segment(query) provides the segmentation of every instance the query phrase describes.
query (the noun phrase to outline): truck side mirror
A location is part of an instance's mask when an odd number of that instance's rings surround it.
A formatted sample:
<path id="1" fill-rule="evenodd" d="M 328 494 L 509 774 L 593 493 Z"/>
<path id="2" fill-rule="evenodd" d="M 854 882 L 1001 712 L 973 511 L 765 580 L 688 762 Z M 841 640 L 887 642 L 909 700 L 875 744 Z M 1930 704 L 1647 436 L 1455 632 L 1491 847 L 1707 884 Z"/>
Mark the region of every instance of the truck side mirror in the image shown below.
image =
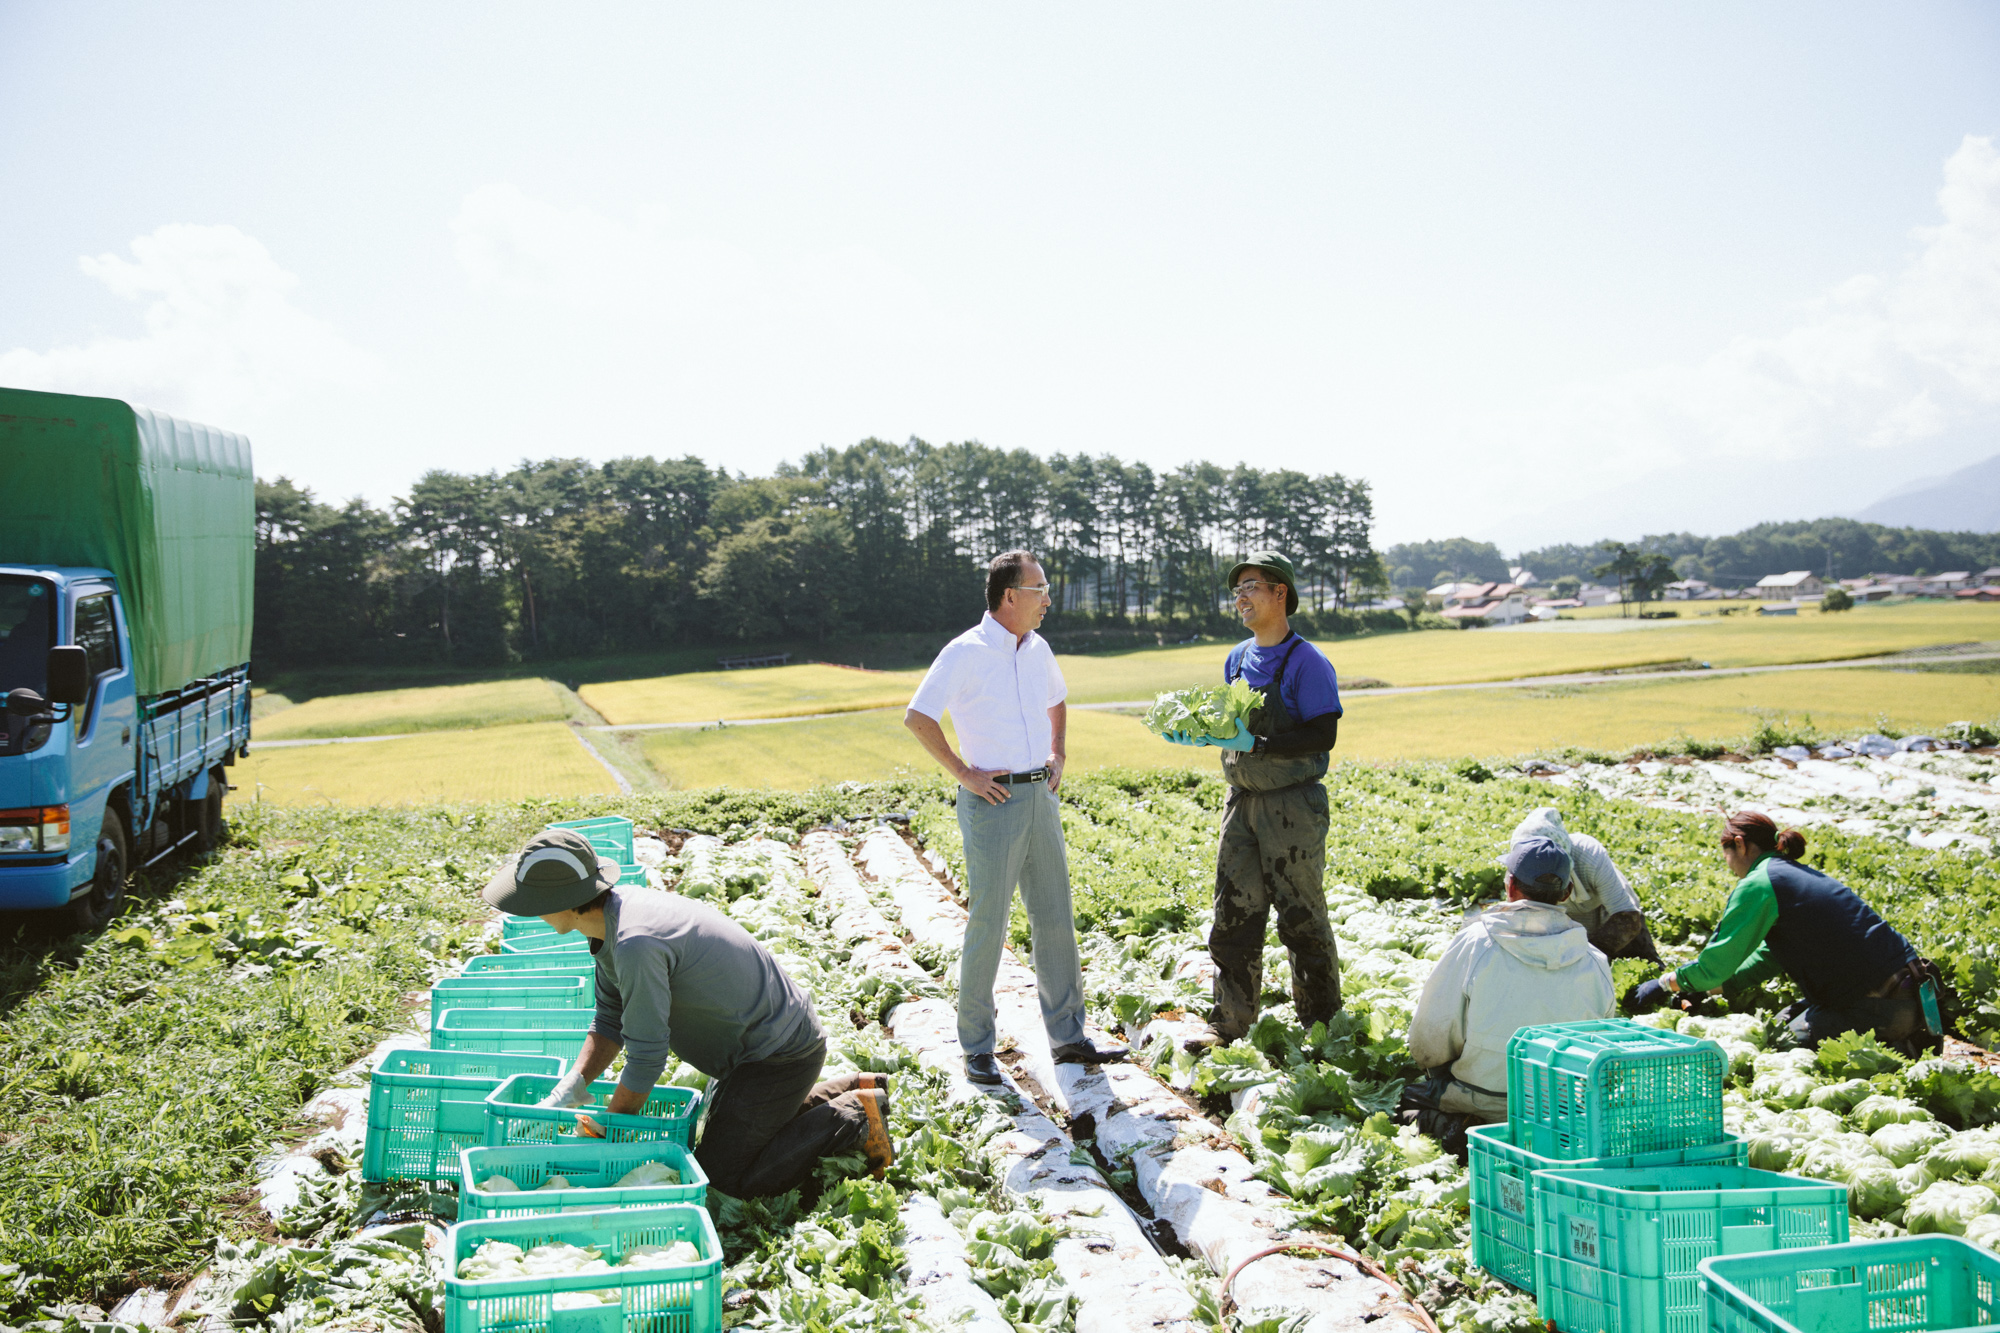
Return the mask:
<path id="1" fill-rule="evenodd" d="M 70 645 L 50 648 L 46 660 L 46 670 L 49 702 L 61 704 L 81 705 L 88 700 L 91 681 L 87 651 L 83 647 Z"/>

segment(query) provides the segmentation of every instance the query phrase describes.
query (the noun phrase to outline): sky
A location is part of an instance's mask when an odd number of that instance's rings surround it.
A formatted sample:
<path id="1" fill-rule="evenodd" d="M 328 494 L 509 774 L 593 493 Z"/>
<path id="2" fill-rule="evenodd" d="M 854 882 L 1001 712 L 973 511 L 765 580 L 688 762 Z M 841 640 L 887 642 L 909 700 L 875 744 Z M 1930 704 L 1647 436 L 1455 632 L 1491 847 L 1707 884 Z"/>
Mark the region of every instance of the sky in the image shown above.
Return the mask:
<path id="1" fill-rule="evenodd" d="M 2000 451 L 2000 7 L 1979 4 L 821 5 L 0 3 L 0 384 L 117 396 L 248 434 L 262 475 L 386 504 L 428 469 L 504 470 L 523 458 L 693 455 L 747 474 L 870 436 L 1115 455 L 1165 469 L 1198 459 L 1367 477 L 1375 486 L 1378 543 L 1471 534 L 1507 548 L 1838 514 Z"/>

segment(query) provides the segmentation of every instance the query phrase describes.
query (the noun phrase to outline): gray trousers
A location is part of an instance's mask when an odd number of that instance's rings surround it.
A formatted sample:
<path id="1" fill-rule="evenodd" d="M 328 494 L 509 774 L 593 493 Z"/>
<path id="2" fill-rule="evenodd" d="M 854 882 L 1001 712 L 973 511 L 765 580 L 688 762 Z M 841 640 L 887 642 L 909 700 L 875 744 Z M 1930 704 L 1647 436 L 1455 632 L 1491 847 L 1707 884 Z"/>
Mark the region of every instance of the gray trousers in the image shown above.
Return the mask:
<path id="1" fill-rule="evenodd" d="M 970 916 L 962 953 L 958 1002 L 958 1036 L 965 1055 L 991 1053 L 997 1048 L 993 987 L 1007 936 L 1013 894 L 1018 884 L 1032 929 L 1033 962 L 1043 1019 L 1052 1047 L 1083 1040 L 1085 1006 L 1066 857 L 1056 797 L 1043 782 L 1008 786 L 1009 799 L 996 806 L 960 788 L 956 798 L 956 811 L 965 851 Z"/>

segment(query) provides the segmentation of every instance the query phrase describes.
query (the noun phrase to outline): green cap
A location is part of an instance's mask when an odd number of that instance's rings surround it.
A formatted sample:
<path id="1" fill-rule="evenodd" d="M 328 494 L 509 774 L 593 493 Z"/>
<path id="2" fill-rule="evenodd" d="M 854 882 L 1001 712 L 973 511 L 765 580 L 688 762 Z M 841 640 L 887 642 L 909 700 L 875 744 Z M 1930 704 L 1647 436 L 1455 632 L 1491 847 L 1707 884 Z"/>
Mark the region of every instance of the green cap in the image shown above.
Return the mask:
<path id="1" fill-rule="evenodd" d="M 1253 551 L 1231 567 L 1225 578 L 1225 586 L 1233 589 L 1243 571 L 1253 568 L 1266 569 L 1279 576 L 1287 588 L 1286 615 L 1296 614 L 1298 606 L 1298 590 L 1296 573 L 1291 561 L 1277 551 Z"/>
<path id="2" fill-rule="evenodd" d="M 500 869 L 481 894 L 488 904 L 503 912 L 524 916 L 540 916 L 577 909 L 617 884 L 621 873 L 616 865 L 601 864 L 587 839 L 573 830 L 549 828 L 531 837 L 518 857 Z"/>

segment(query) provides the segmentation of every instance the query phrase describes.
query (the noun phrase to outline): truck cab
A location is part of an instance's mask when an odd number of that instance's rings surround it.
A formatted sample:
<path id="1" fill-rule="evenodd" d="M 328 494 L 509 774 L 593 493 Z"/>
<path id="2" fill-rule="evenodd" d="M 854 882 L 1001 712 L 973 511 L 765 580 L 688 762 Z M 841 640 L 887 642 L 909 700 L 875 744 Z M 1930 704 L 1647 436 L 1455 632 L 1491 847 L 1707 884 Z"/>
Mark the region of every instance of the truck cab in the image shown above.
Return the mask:
<path id="1" fill-rule="evenodd" d="M 98 567 L 0 567 L 0 690 L 9 701 L 0 738 L 0 910 L 61 909 L 83 928 L 99 926 L 119 910 L 129 872 L 179 849 L 207 852 L 219 839 L 226 769 L 248 740 L 248 679 L 200 681 L 174 699 L 141 703 L 134 684 L 130 632 L 115 575 Z"/>

